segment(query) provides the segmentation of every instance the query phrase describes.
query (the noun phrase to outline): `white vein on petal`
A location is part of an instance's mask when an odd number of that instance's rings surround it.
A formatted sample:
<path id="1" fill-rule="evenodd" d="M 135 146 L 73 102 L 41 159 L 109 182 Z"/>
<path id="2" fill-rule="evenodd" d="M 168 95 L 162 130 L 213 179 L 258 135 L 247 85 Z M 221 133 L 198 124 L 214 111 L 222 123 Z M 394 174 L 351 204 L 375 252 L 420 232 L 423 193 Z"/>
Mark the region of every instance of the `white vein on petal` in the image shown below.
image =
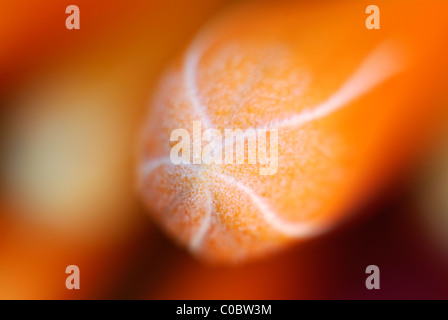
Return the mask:
<path id="1" fill-rule="evenodd" d="M 207 206 L 206 210 L 207 210 L 199 227 L 196 233 L 192 238 L 189 244 L 189 248 L 192 252 L 196 252 L 201 248 L 204 239 L 211 226 L 211 217 L 214 209 L 213 206 L 213 202 L 211 193 L 209 189 L 207 189 Z"/>
<path id="2" fill-rule="evenodd" d="M 194 110 L 200 117 L 204 124 L 206 128 L 211 128 L 212 124 L 210 119 L 206 112 L 206 108 L 201 102 L 198 96 L 198 90 L 196 84 L 196 72 L 198 68 L 198 64 L 201 57 L 205 42 L 203 34 L 199 34 L 193 41 L 190 47 L 188 48 L 184 62 L 184 75 L 183 73 L 187 93 L 189 97 L 191 103 Z"/>
<path id="3" fill-rule="evenodd" d="M 295 126 L 300 126 L 304 124 L 327 116 L 362 96 L 390 78 L 404 70 L 406 65 L 404 55 L 401 48 L 390 40 L 381 44 L 370 53 L 346 82 L 341 86 L 339 90 L 322 103 L 311 109 L 307 109 L 286 119 L 270 122 L 269 128 L 281 128 Z"/>
<path id="4" fill-rule="evenodd" d="M 299 223 L 282 220 L 277 213 L 273 211 L 264 199 L 258 195 L 248 186 L 240 182 L 229 176 L 218 173 L 213 173 L 217 178 L 229 185 L 230 185 L 246 194 L 250 198 L 252 202 L 258 209 L 261 214 L 261 216 L 266 223 L 276 231 L 288 236 L 297 237 L 306 237 L 320 232 L 320 228 L 311 224 L 301 222 Z"/>

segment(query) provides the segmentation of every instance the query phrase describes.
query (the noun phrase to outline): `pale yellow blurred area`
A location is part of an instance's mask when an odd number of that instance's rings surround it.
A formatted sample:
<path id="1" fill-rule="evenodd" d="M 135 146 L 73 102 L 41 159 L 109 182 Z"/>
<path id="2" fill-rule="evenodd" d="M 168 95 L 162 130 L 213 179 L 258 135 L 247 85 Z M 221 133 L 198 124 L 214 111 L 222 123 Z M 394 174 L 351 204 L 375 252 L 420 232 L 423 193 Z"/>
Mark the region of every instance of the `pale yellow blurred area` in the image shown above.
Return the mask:
<path id="1" fill-rule="evenodd" d="M 133 126 L 132 119 L 135 112 L 130 108 L 126 108 L 128 101 L 124 92 L 116 89 L 112 81 L 98 82 L 96 86 L 89 83 L 85 83 L 75 75 L 64 73 L 52 75 L 26 89 L 27 94 L 18 98 L 14 103 L 15 113 L 10 124 L 8 147 L 6 151 L 6 178 L 13 196 L 22 203 L 29 218 L 71 232 L 79 232 L 84 235 L 93 234 L 119 226 L 124 229 L 135 206 L 132 200 L 132 191 L 129 187 L 130 183 L 130 162 Z"/>

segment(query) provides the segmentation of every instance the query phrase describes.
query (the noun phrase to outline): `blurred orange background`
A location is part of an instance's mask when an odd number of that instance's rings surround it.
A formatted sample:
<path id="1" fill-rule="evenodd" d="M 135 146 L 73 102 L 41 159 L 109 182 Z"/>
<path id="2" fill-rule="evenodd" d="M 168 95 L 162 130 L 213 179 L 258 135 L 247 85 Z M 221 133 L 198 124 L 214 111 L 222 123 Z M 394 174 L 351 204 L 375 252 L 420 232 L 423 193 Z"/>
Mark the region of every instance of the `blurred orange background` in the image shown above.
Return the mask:
<path id="1" fill-rule="evenodd" d="M 428 132 L 416 132 L 405 144 L 424 135 L 432 136 L 419 155 L 403 164 L 403 170 L 392 175 L 387 185 L 359 207 L 350 221 L 326 235 L 300 243 L 265 259 L 236 266 L 210 266 L 198 261 L 165 237 L 152 223 L 135 193 L 135 169 L 136 139 L 146 112 L 151 91 L 167 64 L 180 54 L 201 26 L 218 13 L 234 5 L 235 1 L 217 0 L 180 0 L 115 2 L 100 0 L 3 0 L 0 9 L 0 299 L 311 299 L 448 298 L 448 202 L 444 196 L 448 190 L 447 115 L 435 114 Z M 432 82 L 425 84 L 425 88 L 433 88 L 437 94 L 413 92 L 419 100 L 442 105 L 443 112 L 448 104 L 446 71 L 448 63 L 443 60 L 446 47 L 446 28 L 427 36 L 439 40 L 429 66 L 440 71 Z M 365 287 L 365 268 L 371 264 L 379 265 L 381 272 L 381 290 L 368 291 Z M 65 268 L 72 264 L 79 266 L 81 273 L 81 290 L 67 290 Z M 81 11 L 81 30 L 67 30 L 65 7 L 76 4 Z M 370 3 L 363 1 L 345 1 L 359 7 L 361 28 L 366 17 L 364 10 Z M 434 25 L 410 28 L 419 32 L 409 36 L 424 39 L 428 29 L 434 31 Z M 397 6 L 409 4 L 405 0 L 393 2 Z M 414 12 L 420 11 L 416 3 Z"/>

